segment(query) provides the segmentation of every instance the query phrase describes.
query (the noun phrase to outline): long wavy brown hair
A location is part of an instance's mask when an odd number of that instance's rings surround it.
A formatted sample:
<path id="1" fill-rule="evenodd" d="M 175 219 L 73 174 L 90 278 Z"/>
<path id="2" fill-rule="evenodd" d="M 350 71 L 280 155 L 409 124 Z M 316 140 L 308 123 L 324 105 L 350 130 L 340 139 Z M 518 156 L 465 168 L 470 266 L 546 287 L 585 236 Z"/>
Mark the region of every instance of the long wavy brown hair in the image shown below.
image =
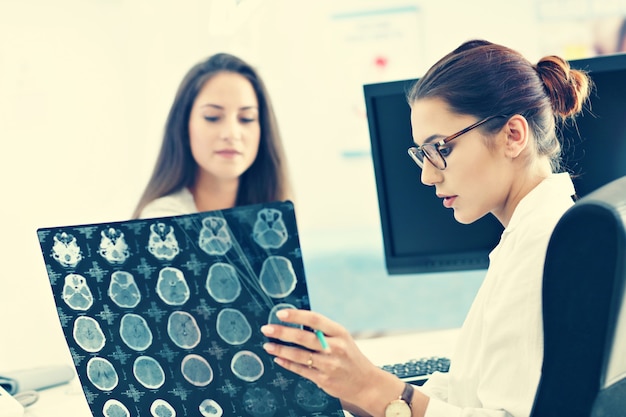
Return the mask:
<path id="1" fill-rule="evenodd" d="M 241 175 L 236 201 L 236 206 L 283 200 L 291 198 L 291 191 L 285 154 L 275 114 L 265 85 L 258 73 L 252 66 L 235 56 L 225 53 L 218 53 L 197 64 L 190 69 L 180 84 L 166 122 L 162 144 L 154 169 L 134 211 L 132 217 L 137 219 L 146 205 L 156 199 L 178 191 L 185 187 L 193 187 L 198 167 L 191 153 L 188 126 L 191 109 L 198 94 L 207 81 L 218 73 L 226 72 L 237 73 L 249 80 L 253 87 L 259 103 L 259 119 L 261 130 L 260 142 L 257 157 L 248 170 Z"/>

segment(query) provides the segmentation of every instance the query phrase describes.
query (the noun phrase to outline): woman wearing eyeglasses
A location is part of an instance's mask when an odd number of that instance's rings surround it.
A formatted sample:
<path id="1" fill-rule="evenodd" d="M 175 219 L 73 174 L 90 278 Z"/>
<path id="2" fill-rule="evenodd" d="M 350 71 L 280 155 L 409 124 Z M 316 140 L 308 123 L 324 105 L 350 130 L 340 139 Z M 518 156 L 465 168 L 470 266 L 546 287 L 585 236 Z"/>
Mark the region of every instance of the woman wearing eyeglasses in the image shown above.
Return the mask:
<path id="1" fill-rule="evenodd" d="M 540 376 L 543 353 L 543 335 L 541 309 L 541 288 L 544 257 L 552 230 L 563 213 L 573 204 L 574 188 L 569 175 L 560 171 L 560 144 L 556 134 L 558 124 L 572 118 L 581 111 L 591 89 L 590 80 L 585 73 L 570 69 L 568 63 L 559 57 L 547 56 L 534 65 L 513 49 L 476 39 L 463 44 L 437 62 L 408 92 L 414 146 L 408 151 L 421 170 L 421 182 L 431 186 L 445 208 L 452 209 L 459 223 L 471 223 L 490 213 L 505 226 L 499 244 L 491 251 L 488 271 L 460 332 L 457 347 L 452 355 L 449 373 L 434 373 L 423 387 L 412 387 L 374 365 L 361 353 L 345 328 L 317 313 L 299 310 L 283 310 L 281 320 L 324 331 L 328 348 L 322 350 L 315 334 L 292 327 L 269 325 L 262 328 L 264 335 L 305 346 L 308 350 L 268 343 L 265 347 L 279 365 L 311 380 L 331 395 L 340 398 L 345 408 L 357 415 L 416 417 L 461 416 L 518 417 L 529 416 Z"/>

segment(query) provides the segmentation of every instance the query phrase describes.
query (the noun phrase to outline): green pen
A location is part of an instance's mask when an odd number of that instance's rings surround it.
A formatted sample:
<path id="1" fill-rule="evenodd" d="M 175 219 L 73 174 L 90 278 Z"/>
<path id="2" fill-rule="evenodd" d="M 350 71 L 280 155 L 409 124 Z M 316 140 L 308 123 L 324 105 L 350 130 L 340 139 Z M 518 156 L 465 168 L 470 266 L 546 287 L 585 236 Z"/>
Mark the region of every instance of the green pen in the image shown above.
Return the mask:
<path id="1" fill-rule="evenodd" d="M 329 347 L 323 332 L 320 330 L 315 330 L 315 333 L 317 337 L 321 344 L 323 350 L 327 350 Z"/>

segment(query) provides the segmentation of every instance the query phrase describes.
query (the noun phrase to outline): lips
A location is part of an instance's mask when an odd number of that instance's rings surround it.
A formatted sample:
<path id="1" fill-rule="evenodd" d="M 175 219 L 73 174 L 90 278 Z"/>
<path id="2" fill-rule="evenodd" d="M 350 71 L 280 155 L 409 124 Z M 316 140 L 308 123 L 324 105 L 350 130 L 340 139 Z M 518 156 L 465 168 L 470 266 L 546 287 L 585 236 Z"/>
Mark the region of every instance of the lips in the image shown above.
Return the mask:
<path id="1" fill-rule="evenodd" d="M 216 154 L 226 157 L 233 157 L 241 154 L 241 153 L 233 149 L 222 149 L 224 150 L 220 150 L 216 151 Z"/>
<path id="2" fill-rule="evenodd" d="M 457 197 L 456 195 L 446 196 L 447 195 L 437 194 L 437 197 L 442 198 L 444 207 L 449 208 L 451 208 L 455 201 Z"/>
<path id="3" fill-rule="evenodd" d="M 444 207 L 449 208 L 451 208 L 453 204 L 456 199 L 456 196 L 452 196 L 450 197 L 446 197 L 443 199 L 443 203 Z"/>

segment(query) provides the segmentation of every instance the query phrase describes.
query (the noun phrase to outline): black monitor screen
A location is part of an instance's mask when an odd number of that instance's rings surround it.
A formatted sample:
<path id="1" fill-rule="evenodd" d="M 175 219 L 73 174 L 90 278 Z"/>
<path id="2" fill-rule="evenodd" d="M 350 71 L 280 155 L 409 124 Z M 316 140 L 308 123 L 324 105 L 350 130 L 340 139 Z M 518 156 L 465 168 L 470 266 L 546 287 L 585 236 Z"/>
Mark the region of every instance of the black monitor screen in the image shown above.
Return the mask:
<path id="1" fill-rule="evenodd" d="M 469 225 L 460 224 L 454 219 L 453 212 L 444 208 L 431 187 L 423 185 L 420 180 L 421 171 L 407 154 L 408 147 L 413 146 L 410 122 L 410 109 L 406 99 L 406 92 L 417 79 L 364 85 L 364 90 L 382 229 L 386 268 L 389 274 L 396 274 L 484 269 L 488 267 L 488 254 L 497 245 L 503 227 L 491 214 Z M 616 178 L 626 175 L 626 54 L 617 54 L 570 61 L 572 67 L 588 71 L 595 85 L 589 103 L 574 125 L 570 124 L 559 133 L 563 140 L 563 160 L 565 169 L 572 173 L 578 196 L 581 197 Z"/>

